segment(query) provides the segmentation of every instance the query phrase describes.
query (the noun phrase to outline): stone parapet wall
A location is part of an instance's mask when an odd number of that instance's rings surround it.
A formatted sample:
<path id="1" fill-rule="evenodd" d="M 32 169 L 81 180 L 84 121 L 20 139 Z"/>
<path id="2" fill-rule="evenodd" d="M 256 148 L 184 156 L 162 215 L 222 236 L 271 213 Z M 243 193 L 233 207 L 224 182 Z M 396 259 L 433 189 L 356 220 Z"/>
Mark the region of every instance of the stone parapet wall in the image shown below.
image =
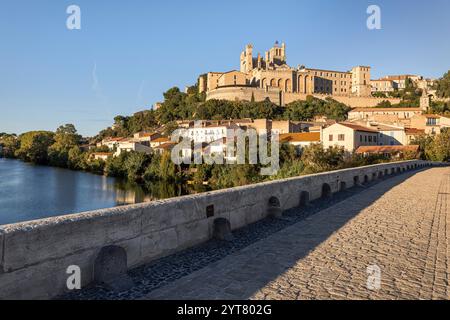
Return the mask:
<path id="1" fill-rule="evenodd" d="M 125 249 L 128 269 L 204 242 L 212 238 L 216 219 L 223 218 L 227 220 L 233 231 L 264 218 L 273 213 L 299 206 L 303 202 L 327 196 L 358 183 L 378 178 L 385 175 L 431 165 L 433 163 L 421 161 L 404 161 L 335 171 L 280 180 L 147 203 L 50 218 L 39 220 L 0 226 L 0 299 L 49 299 L 66 291 L 66 282 L 69 275 L 65 272 L 69 266 L 74 265 L 81 267 L 82 286 L 87 285 L 94 279 L 94 263 L 100 251 L 107 246 L 115 246 Z"/>

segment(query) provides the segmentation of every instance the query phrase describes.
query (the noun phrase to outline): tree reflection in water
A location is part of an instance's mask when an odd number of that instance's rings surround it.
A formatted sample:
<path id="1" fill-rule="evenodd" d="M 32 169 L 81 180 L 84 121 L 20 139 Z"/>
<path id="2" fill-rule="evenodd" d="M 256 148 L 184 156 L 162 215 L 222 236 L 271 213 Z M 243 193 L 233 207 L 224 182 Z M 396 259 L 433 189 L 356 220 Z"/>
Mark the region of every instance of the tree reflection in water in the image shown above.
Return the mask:
<path id="1" fill-rule="evenodd" d="M 114 183 L 114 187 L 116 194 L 116 204 L 119 206 L 153 201 L 163 199 L 171 198 L 186 195 L 204 192 L 212 190 L 208 186 L 200 185 L 190 185 L 181 183 L 158 181 L 140 184 L 123 180 L 118 180 Z"/>

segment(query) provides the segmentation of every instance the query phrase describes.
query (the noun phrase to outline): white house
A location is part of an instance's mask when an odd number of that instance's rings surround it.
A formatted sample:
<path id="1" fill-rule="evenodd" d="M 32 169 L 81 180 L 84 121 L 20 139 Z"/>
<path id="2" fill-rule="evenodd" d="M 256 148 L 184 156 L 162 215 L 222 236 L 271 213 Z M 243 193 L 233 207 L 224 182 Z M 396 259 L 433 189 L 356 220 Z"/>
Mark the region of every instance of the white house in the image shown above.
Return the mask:
<path id="1" fill-rule="evenodd" d="M 399 145 L 407 145 L 408 141 L 405 127 L 400 125 L 387 124 L 371 121 L 358 120 L 360 121 L 352 121 L 352 123 L 367 127 L 374 130 L 378 131 L 379 133 L 378 145 L 382 146 L 385 145 L 392 145 L 390 146 Z"/>
<path id="2" fill-rule="evenodd" d="M 131 140 L 125 140 L 121 141 L 117 144 L 117 148 L 115 154 L 114 152 L 114 156 L 118 156 L 123 152 L 129 152 L 134 151 L 139 152 L 143 152 L 147 154 L 150 154 L 152 150 L 150 147 L 142 144 L 138 141 L 130 139 Z"/>
<path id="3" fill-rule="evenodd" d="M 113 153 L 111 152 L 95 152 L 91 154 L 91 159 L 97 160 L 101 160 L 106 161 L 108 158 L 113 156 Z"/>
<path id="4" fill-rule="evenodd" d="M 150 146 L 151 142 L 161 137 L 161 134 L 156 132 L 148 133 L 150 132 L 139 132 L 134 134 L 134 138 L 133 140 L 140 142 L 140 143 L 145 145 Z"/>
<path id="5" fill-rule="evenodd" d="M 155 139 L 151 141 L 150 142 L 150 146 L 151 148 L 155 148 L 164 144 L 171 142 L 172 141 L 168 138 L 164 137 L 159 137 Z"/>
<path id="6" fill-rule="evenodd" d="M 227 130 L 238 130 L 240 127 L 234 124 L 229 125 L 218 125 L 202 126 L 198 126 L 190 127 L 184 130 L 183 137 L 189 138 L 196 143 L 210 143 L 217 140 L 227 137 Z"/>
<path id="7" fill-rule="evenodd" d="M 322 135 L 322 141 L 325 148 L 334 146 L 338 146 L 343 147 L 345 151 L 349 152 L 353 152 L 360 146 L 374 146 L 378 145 L 378 139 L 379 133 L 377 130 L 354 124 L 353 123 L 341 122 L 332 125 L 324 129 Z"/>
<path id="8" fill-rule="evenodd" d="M 97 143 L 97 147 L 106 146 L 111 150 L 115 148 L 118 144 L 121 141 L 126 140 L 126 138 L 120 137 L 110 137 L 103 139 L 101 142 Z"/>

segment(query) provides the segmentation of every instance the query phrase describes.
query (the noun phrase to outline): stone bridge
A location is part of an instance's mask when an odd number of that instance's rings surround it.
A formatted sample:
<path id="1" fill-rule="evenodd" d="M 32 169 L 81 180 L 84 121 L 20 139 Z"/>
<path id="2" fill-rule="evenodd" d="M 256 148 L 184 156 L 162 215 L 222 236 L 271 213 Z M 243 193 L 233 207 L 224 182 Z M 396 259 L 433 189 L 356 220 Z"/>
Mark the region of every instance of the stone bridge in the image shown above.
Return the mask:
<path id="1" fill-rule="evenodd" d="M 0 230 L 0 298 L 45 299 L 57 297 L 67 292 L 68 266 L 80 266 L 83 288 L 93 282 L 120 283 L 119 288 L 130 291 L 134 281 L 126 275 L 153 263 L 161 267 L 144 276 L 147 284 L 165 264 L 157 263 L 170 256 L 183 254 L 213 238 L 219 239 L 213 251 L 220 253 L 239 231 L 268 219 L 267 226 L 281 225 L 297 218 L 284 214 L 321 198 L 331 199 L 352 187 L 382 181 L 356 195 L 318 212 L 301 221 L 270 235 L 189 274 L 181 275 L 166 285 L 160 285 L 146 295 L 132 296 L 142 298 L 303 298 L 438 297 L 444 297 L 448 289 L 447 255 L 441 256 L 447 249 L 446 239 L 439 241 L 446 232 L 446 218 L 438 212 L 447 212 L 448 169 L 440 168 L 417 171 L 434 164 L 422 161 L 405 161 L 342 170 L 281 180 L 142 204 L 108 209 L 2 226 Z M 387 293 L 376 295 L 360 288 L 368 264 L 379 266 L 384 280 L 400 275 L 389 283 Z M 411 283 L 405 278 L 407 265 L 418 269 Z M 409 295 L 400 289 L 412 287 L 420 292 Z M 428 180 L 441 181 L 438 187 L 429 186 Z M 355 265 L 359 268 L 357 273 L 351 272 Z M 159 278 L 169 277 L 165 271 Z"/>

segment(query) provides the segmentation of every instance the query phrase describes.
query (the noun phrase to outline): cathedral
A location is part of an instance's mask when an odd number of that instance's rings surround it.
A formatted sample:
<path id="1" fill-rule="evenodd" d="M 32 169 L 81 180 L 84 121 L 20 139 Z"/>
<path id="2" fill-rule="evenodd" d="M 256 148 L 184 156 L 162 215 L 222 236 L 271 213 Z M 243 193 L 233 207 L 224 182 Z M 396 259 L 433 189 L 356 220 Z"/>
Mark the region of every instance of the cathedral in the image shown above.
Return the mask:
<path id="1" fill-rule="evenodd" d="M 283 105 L 290 101 L 303 99 L 308 95 L 330 96 L 337 97 L 371 97 L 370 73 L 371 68 L 367 66 L 357 66 L 348 71 L 338 71 L 307 68 L 305 66 L 291 67 L 287 63 L 285 42 L 280 45 L 277 41 L 263 56 L 259 53 L 254 57 L 253 52 L 253 47 L 250 43 L 240 55 L 240 69 L 227 72 L 210 72 L 200 77 L 198 83 L 200 92 L 206 92 L 208 99 L 247 100 L 251 97 L 257 101 L 268 98 L 273 102 Z"/>

